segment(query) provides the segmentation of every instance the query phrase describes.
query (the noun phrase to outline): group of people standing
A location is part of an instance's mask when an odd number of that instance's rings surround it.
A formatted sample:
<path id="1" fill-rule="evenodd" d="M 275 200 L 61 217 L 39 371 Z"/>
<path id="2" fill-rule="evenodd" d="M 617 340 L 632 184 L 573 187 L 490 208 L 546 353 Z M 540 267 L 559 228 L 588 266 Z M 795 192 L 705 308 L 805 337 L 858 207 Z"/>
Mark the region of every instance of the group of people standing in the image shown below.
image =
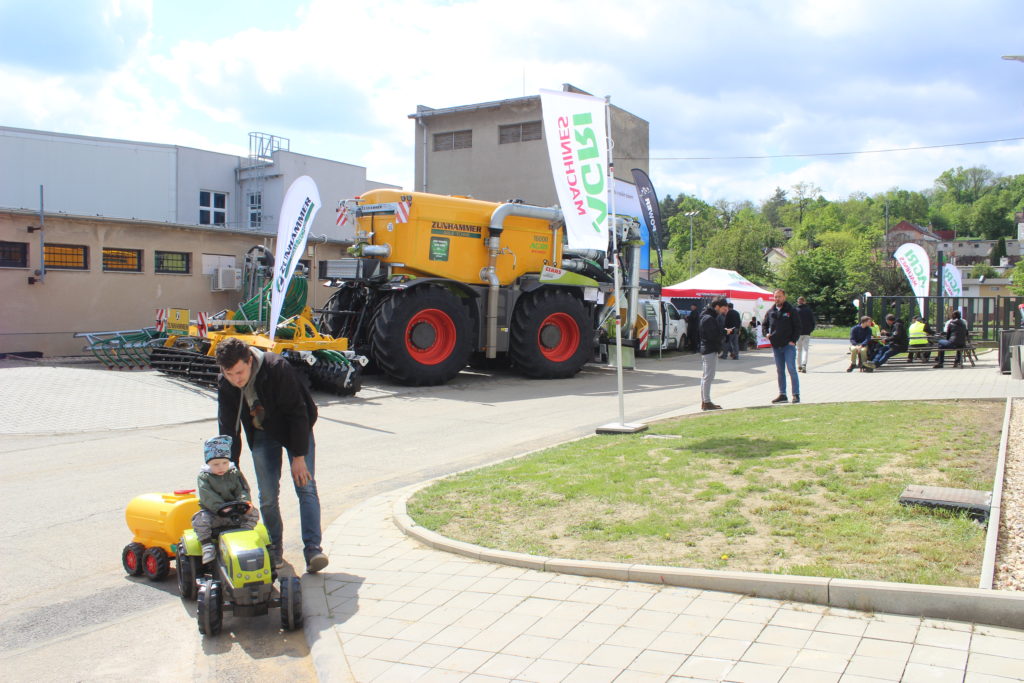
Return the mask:
<path id="1" fill-rule="evenodd" d="M 771 403 L 789 403 L 788 388 L 792 389 L 792 403 L 800 403 L 799 372 L 806 372 L 810 335 L 815 326 L 814 314 L 803 297 L 799 297 L 797 308 L 788 302 L 784 290 L 778 288 L 774 293 L 775 305 L 769 309 L 762 323 L 762 329 L 772 348 L 777 372 L 779 394 Z M 696 329 L 702 362 L 701 393 L 701 409 L 705 411 L 721 409 L 711 399 L 711 387 L 717 368 L 717 361 L 728 357 L 738 359 L 741 316 L 725 298 L 715 298 L 701 315 Z M 791 386 L 787 388 L 787 375 Z"/>

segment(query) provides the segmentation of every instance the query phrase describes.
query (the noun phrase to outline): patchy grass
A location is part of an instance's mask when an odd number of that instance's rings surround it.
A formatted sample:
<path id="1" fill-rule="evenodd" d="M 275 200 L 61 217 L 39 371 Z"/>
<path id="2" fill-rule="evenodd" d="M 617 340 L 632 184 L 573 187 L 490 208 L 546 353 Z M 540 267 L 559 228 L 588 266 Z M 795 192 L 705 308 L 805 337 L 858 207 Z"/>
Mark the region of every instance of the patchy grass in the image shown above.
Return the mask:
<path id="1" fill-rule="evenodd" d="M 409 503 L 409 513 L 419 524 L 453 538 L 493 548 L 557 557 L 960 586 L 976 586 L 984 543 L 985 529 L 964 515 L 899 505 L 896 499 L 908 483 L 991 490 L 1003 410 L 1002 402 L 943 401 L 803 405 L 696 415 L 659 423 L 643 434 L 596 436 L 444 480 L 419 493 Z"/>

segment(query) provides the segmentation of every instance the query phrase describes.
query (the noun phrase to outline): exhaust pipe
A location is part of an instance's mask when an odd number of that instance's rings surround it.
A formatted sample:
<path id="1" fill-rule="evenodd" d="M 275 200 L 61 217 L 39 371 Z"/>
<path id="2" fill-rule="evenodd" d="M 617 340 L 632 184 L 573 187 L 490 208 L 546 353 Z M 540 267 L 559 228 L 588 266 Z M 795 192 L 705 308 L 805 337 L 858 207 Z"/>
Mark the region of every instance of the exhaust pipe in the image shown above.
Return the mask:
<path id="1" fill-rule="evenodd" d="M 491 359 L 496 358 L 497 344 L 498 313 L 500 285 L 496 270 L 497 260 L 501 249 L 500 238 L 504 228 L 504 220 L 510 216 L 518 216 L 548 220 L 552 225 L 552 235 L 556 233 L 556 224 L 563 221 L 562 211 L 556 207 L 547 208 L 515 203 L 507 203 L 499 206 L 492 213 L 486 245 L 488 253 L 488 264 L 481 272 L 481 279 L 489 284 L 486 305 L 486 334 L 485 357 Z M 554 238 L 552 239 L 552 256 L 555 252 Z"/>

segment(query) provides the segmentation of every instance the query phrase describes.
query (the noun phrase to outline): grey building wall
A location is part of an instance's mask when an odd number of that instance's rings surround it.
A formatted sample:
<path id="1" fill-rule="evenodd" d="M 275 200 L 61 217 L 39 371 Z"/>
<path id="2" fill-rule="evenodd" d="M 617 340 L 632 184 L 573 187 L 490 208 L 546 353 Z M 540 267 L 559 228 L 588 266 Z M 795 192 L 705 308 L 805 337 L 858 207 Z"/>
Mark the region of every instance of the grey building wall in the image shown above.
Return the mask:
<path id="1" fill-rule="evenodd" d="M 441 194 L 468 195 L 482 200 L 497 201 L 519 198 L 531 204 L 546 206 L 558 204 L 545 140 L 542 134 L 540 139 L 499 144 L 500 126 L 542 121 L 540 96 L 518 98 L 440 109 L 419 106 L 416 113 L 409 116 L 415 121 L 415 190 Z M 613 105 L 611 115 L 616 177 L 631 183 L 631 168 L 647 170 L 649 165 L 649 122 Z M 472 147 L 434 152 L 434 136 L 438 133 L 472 130 Z M 570 86 L 565 86 L 571 91 L 582 92 Z"/>

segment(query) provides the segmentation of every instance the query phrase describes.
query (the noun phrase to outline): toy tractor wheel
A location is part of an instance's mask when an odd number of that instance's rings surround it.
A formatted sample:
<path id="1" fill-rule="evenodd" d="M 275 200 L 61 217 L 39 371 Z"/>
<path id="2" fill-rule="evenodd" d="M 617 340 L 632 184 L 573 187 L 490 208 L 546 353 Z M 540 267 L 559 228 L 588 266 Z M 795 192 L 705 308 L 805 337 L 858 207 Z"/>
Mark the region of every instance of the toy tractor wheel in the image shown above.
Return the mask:
<path id="1" fill-rule="evenodd" d="M 223 602 L 220 582 L 216 580 L 206 580 L 199 585 L 197 595 L 197 619 L 199 632 L 204 635 L 213 636 L 220 632 L 223 619 Z"/>
<path id="2" fill-rule="evenodd" d="M 152 581 L 160 581 L 166 578 L 169 572 L 169 558 L 166 552 L 160 547 L 150 547 L 143 552 L 142 561 L 142 569 L 145 576 Z"/>
<path id="3" fill-rule="evenodd" d="M 198 589 L 196 579 L 201 568 L 200 559 L 185 553 L 185 542 L 182 538 L 178 544 L 176 556 L 176 566 L 177 580 L 181 597 L 186 601 L 196 600 Z"/>
<path id="4" fill-rule="evenodd" d="M 372 335 L 372 354 L 386 374 L 399 383 L 414 386 L 443 384 L 453 378 L 466 366 L 471 349 L 469 334 L 470 325 L 467 311 L 457 296 L 442 287 L 427 285 L 395 293 L 384 301 L 375 319 Z"/>
<path id="5" fill-rule="evenodd" d="M 138 576 L 142 574 L 143 570 L 143 556 L 145 548 L 142 544 L 134 542 L 125 546 L 122 552 L 122 564 L 127 574 L 131 576 Z"/>
<path id="6" fill-rule="evenodd" d="M 580 300 L 566 291 L 553 287 L 542 287 L 531 295 L 523 297 L 513 316 L 511 330 L 509 355 L 517 368 L 528 377 L 545 379 L 571 377 L 581 369 L 591 355 L 591 327 L 586 310 Z"/>
<path id="7" fill-rule="evenodd" d="M 298 577 L 291 576 L 282 578 L 280 583 L 281 617 L 282 628 L 289 631 L 299 629 L 303 625 L 301 583 Z"/>

